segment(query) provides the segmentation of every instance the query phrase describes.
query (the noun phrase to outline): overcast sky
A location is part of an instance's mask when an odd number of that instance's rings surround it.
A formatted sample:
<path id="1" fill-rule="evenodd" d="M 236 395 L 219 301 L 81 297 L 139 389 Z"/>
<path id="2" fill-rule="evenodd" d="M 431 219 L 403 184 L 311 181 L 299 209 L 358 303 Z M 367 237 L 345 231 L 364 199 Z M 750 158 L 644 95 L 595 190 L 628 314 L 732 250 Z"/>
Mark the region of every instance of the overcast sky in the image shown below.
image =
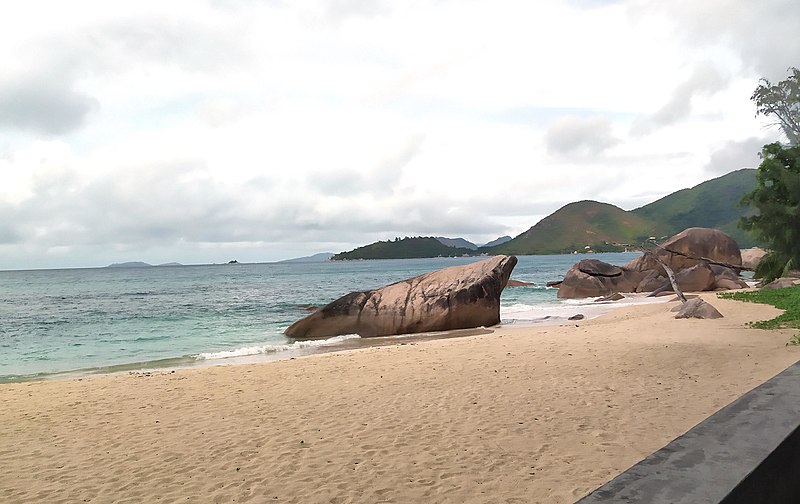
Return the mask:
<path id="1" fill-rule="evenodd" d="M 107 2 L 33 0 L 5 5 L 0 27 L 0 269 L 97 266 L 131 260 L 192 263 L 272 261 L 326 251 L 337 252 L 382 239 L 411 235 L 461 236 L 480 244 L 505 234 L 517 235 L 568 202 L 589 198 L 632 209 L 675 191 L 743 167 L 757 167 L 760 145 L 779 139 L 779 131 L 757 118 L 750 97 L 760 77 L 782 80 L 790 66 L 800 66 L 800 3 L 795 0 L 677 0 L 663 1 L 609 0 L 397 0 L 219 0 Z"/>

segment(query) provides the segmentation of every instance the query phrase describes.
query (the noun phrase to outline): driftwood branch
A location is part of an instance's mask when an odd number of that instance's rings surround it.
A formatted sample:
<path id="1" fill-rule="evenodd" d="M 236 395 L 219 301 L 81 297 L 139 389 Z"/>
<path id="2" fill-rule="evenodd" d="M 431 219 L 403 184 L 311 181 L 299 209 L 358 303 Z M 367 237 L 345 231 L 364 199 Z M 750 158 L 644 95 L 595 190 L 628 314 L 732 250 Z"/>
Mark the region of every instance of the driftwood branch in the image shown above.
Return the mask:
<path id="1" fill-rule="evenodd" d="M 645 254 L 650 256 L 662 266 L 666 272 L 674 292 L 677 294 L 682 303 L 686 303 L 687 299 L 677 283 L 673 270 L 662 260 L 655 254 L 651 251 L 647 250 L 643 250 Z"/>
<path id="2" fill-rule="evenodd" d="M 677 283 L 673 270 L 651 250 L 650 250 L 641 245 L 641 247 L 637 247 L 643 254 L 652 258 L 662 266 L 667 274 L 669 280 L 673 290 L 681 301 L 682 303 L 686 303 L 687 299 Z M 654 247 L 664 250 L 668 250 L 654 243 Z"/>
<path id="3" fill-rule="evenodd" d="M 754 271 L 753 268 L 746 267 L 742 265 L 734 265 L 726 263 L 715 261 L 711 259 L 705 257 L 701 257 L 700 260 L 704 261 L 710 264 L 726 267 L 731 269 L 749 271 Z M 684 257 L 689 257 L 688 255 Z"/>

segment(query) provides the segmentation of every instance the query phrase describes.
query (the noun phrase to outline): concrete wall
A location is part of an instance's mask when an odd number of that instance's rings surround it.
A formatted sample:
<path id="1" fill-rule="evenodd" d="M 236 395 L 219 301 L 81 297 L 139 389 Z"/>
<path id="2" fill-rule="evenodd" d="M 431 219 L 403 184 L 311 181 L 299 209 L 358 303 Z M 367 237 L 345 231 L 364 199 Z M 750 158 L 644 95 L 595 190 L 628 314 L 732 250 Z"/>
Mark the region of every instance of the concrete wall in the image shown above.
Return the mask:
<path id="1" fill-rule="evenodd" d="M 800 361 L 738 399 L 579 501 L 580 504 L 621 503 L 664 504 L 718 504 L 800 503 Z"/>

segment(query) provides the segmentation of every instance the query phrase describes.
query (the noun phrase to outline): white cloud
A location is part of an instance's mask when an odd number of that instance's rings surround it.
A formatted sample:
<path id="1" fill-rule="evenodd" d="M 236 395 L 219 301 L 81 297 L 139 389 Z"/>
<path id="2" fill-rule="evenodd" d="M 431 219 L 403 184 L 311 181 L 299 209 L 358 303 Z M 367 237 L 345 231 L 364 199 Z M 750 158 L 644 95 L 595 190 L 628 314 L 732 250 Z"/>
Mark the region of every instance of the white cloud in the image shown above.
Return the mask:
<path id="1" fill-rule="evenodd" d="M 671 125 L 690 116 L 693 112 L 692 107 L 694 99 L 704 94 L 711 95 L 725 88 L 727 84 L 726 79 L 713 64 L 706 63 L 695 68 L 691 76 L 675 88 L 669 100 L 655 112 L 647 116 L 640 117 L 634 124 L 633 133 L 637 135 L 648 134 L 659 128 Z"/>
<path id="2" fill-rule="evenodd" d="M 0 268 L 105 264 L 119 260 L 177 261 L 272 260 L 326 250 L 342 250 L 380 239 L 419 234 L 462 235 L 477 242 L 524 231 L 543 216 L 576 199 L 597 199 L 630 208 L 745 163 L 751 140 L 768 135 L 748 98 L 761 75 L 777 81 L 800 57 L 795 32 L 799 13 L 793 2 L 728 0 L 661 3 L 599 0 L 383 2 L 306 0 L 298 2 L 233 0 L 110 3 L 79 0 L 67 3 L 41 0 L 21 3 L 0 20 L 0 213 Z"/>
<path id="3" fill-rule="evenodd" d="M 721 175 L 736 170 L 744 168 L 757 168 L 761 162 L 759 155 L 763 146 L 770 141 L 763 138 L 752 137 L 739 141 L 732 141 L 726 142 L 723 146 L 712 153 L 706 169 L 709 174 L 715 175 Z"/>
<path id="4" fill-rule="evenodd" d="M 549 153 L 559 155 L 598 156 L 621 141 L 614 136 L 611 123 L 606 117 L 593 117 L 585 118 L 569 116 L 559 119 L 550 125 L 545 136 L 545 142 Z"/>

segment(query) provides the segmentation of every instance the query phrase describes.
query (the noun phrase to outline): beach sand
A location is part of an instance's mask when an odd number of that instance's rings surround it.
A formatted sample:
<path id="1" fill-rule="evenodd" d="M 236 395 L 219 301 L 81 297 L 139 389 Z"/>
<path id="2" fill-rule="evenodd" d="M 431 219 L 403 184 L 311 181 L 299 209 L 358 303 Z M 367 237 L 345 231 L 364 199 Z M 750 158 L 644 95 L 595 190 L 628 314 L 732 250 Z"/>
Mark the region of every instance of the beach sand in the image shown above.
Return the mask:
<path id="1" fill-rule="evenodd" d="M 721 300 L 704 294 L 726 317 L 718 320 L 674 320 L 670 303 L 622 308 L 600 318 L 562 326 L 496 328 L 492 334 L 363 349 L 265 363 L 0 385 L 0 502 L 274 502 L 571 503 L 684 432 L 726 404 L 800 359 L 800 347 L 785 346 L 794 330 L 763 331 L 744 327 L 745 321 L 771 318 L 780 312 L 769 306 Z"/>

